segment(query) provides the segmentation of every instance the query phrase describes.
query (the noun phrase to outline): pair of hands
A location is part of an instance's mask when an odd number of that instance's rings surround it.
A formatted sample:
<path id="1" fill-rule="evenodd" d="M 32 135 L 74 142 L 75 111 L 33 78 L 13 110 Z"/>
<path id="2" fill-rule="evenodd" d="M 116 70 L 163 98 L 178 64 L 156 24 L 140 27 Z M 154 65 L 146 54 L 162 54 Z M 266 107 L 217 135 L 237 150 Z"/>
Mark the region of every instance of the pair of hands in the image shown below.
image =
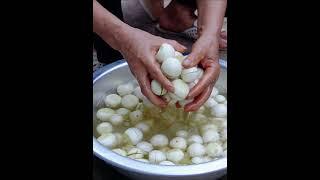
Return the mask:
<path id="1" fill-rule="evenodd" d="M 163 74 L 160 68 L 160 64 L 156 61 L 155 56 L 161 44 L 166 43 L 171 44 L 177 52 L 184 52 L 187 48 L 173 40 L 170 40 L 155 36 L 138 29 L 133 28 L 128 31 L 129 35 L 124 38 L 120 47 L 120 51 L 127 61 L 131 71 L 137 79 L 143 94 L 154 104 L 161 107 L 165 107 L 167 104 L 164 100 L 154 94 L 151 89 L 151 80 L 154 79 L 158 81 L 164 88 L 171 92 L 175 92 L 171 83 Z M 200 106 L 204 104 L 210 96 L 213 87 L 220 73 L 220 66 L 218 61 L 219 57 L 218 53 L 219 47 L 219 37 L 209 36 L 203 35 L 196 41 L 192 48 L 192 52 L 188 56 L 183 62 L 183 66 L 186 68 L 190 68 L 199 64 L 199 62 L 204 70 L 204 74 L 197 84 L 190 91 L 186 99 L 190 99 L 194 98 L 194 101 L 184 106 L 184 111 L 194 111 L 200 108 Z"/>

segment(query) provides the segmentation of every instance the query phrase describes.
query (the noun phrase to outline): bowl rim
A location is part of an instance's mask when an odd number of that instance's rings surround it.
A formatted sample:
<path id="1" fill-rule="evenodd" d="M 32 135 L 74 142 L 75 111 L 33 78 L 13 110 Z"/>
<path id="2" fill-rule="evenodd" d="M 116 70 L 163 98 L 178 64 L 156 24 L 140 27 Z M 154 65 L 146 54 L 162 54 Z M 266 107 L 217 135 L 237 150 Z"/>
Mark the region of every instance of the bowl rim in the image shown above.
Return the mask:
<path id="1" fill-rule="evenodd" d="M 131 159 L 127 157 L 124 157 L 112 151 L 100 144 L 93 135 L 93 154 L 99 158 L 107 163 L 117 167 L 130 171 L 138 173 L 153 175 L 170 176 L 176 176 L 197 175 L 211 173 L 221 171 L 227 171 L 227 159 L 226 157 L 209 162 L 200 164 L 187 165 L 181 166 L 171 166 L 163 165 L 149 164 Z M 93 85 L 102 77 L 112 71 L 127 65 L 127 62 L 123 59 L 114 62 L 103 67 L 99 69 L 93 73 Z M 221 68 L 227 69 L 227 63 L 225 60 L 219 59 L 219 63 L 221 66 Z"/>

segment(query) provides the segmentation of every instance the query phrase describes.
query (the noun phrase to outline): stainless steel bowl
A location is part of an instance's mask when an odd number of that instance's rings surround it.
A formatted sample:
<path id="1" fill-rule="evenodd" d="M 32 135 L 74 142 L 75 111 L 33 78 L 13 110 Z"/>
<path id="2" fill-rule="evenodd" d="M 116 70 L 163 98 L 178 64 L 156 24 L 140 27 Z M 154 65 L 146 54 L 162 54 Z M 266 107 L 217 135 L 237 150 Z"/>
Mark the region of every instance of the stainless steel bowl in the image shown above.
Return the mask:
<path id="1" fill-rule="evenodd" d="M 98 109 L 103 106 L 103 98 L 107 93 L 115 92 L 115 88 L 120 84 L 125 82 L 134 81 L 134 78 L 130 71 L 126 62 L 122 60 L 119 60 L 100 69 L 93 74 L 93 147 L 94 156 L 95 155 L 109 164 L 116 167 L 119 172 L 134 179 L 143 179 L 162 180 L 171 179 L 180 180 L 216 179 L 227 173 L 227 158 L 223 158 L 210 162 L 196 165 L 180 166 L 163 166 L 148 164 L 130 159 L 130 158 L 123 157 L 113 152 L 102 145 L 96 140 L 97 133 L 95 129 L 97 122 L 95 115 Z M 215 86 L 224 94 L 227 92 L 227 65 L 226 61 L 220 60 L 221 68 L 221 73 Z"/>

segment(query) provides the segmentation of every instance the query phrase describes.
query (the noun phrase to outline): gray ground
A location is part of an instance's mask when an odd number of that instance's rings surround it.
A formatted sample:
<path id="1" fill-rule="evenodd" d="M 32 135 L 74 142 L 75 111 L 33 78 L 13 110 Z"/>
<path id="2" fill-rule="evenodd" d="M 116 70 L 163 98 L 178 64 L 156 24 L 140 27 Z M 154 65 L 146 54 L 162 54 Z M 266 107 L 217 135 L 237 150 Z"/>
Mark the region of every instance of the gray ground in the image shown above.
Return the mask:
<path id="1" fill-rule="evenodd" d="M 146 31 L 152 34 L 160 36 L 169 39 L 173 39 L 179 42 L 184 45 L 188 48 L 188 52 L 190 52 L 193 42 L 192 40 L 183 37 L 166 34 L 160 32 L 155 29 L 156 22 L 153 22 L 151 19 L 140 4 L 138 0 L 121 0 L 123 13 L 124 17 L 124 21 L 128 24 L 132 26 Z M 93 60 L 94 70 L 95 70 L 100 67 L 104 65 L 103 64 L 99 64 L 96 60 L 95 53 L 94 56 Z M 220 51 L 220 57 L 225 60 L 227 60 L 227 51 Z M 226 21 L 224 27 L 226 27 Z M 167 1 L 169 0 L 164 0 Z"/>

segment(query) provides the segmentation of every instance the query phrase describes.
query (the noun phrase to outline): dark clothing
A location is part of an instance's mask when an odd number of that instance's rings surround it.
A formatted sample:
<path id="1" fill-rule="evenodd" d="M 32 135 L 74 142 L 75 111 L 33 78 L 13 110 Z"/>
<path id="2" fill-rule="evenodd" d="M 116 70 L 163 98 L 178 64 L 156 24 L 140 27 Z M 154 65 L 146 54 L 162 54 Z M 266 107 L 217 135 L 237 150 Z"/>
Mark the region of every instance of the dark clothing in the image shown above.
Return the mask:
<path id="1" fill-rule="evenodd" d="M 122 59 L 123 58 L 120 52 L 119 52 L 115 50 L 111 47 L 101 38 L 97 35 L 98 34 L 93 33 L 93 37 L 94 47 L 96 49 L 97 57 L 99 61 L 100 62 L 108 64 L 113 62 L 116 60 Z M 121 5 L 121 0 L 97 0 L 100 4 L 110 12 L 121 20 L 123 21 L 123 17 Z"/>
<path id="2" fill-rule="evenodd" d="M 118 60 L 123 58 L 120 52 L 119 52 L 115 50 L 107 44 L 104 40 L 100 38 L 97 34 L 93 33 L 94 48 L 96 49 L 97 55 L 99 62 L 108 64 L 114 62 L 112 61 Z M 121 5 L 121 0 L 98 0 L 99 3 L 105 8 L 118 18 L 123 21 L 123 15 Z M 196 1 L 194 0 L 177 0 L 178 2 L 191 6 L 196 7 Z M 226 18 L 228 13 L 228 8 L 225 16 Z"/>

